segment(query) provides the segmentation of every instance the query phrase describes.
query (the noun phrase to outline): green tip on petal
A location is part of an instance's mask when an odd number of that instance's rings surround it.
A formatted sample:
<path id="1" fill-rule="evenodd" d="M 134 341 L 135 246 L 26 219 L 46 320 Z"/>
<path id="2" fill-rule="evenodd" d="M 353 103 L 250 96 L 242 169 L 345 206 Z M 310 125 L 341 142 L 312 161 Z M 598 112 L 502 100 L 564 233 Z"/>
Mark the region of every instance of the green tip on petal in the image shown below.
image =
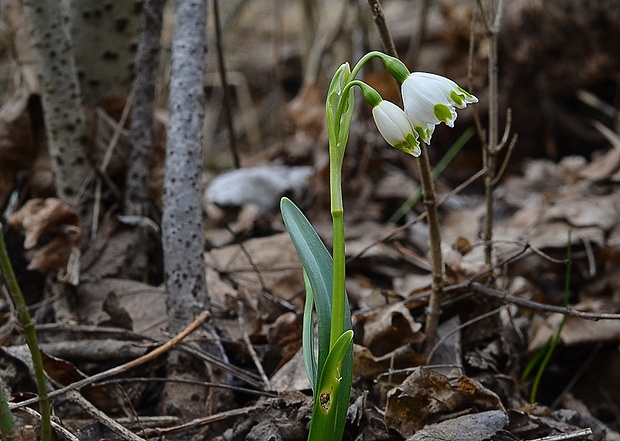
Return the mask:
<path id="1" fill-rule="evenodd" d="M 395 148 L 402 152 L 410 155 L 415 157 L 419 157 L 421 153 L 421 149 L 420 149 L 419 145 L 411 145 L 408 143 L 405 142 L 394 145 Z"/>
<path id="2" fill-rule="evenodd" d="M 463 100 L 462 96 L 457 93 L 457 92 L 453 90 L 453 91 L 450 92 L 450 96 L 454 103 L 458 106 L 463 106 Z"/>
<path id="3" fill-rule="evenodd" d="M 422 140 L 427 141 L 427 129 L 424 129 L 426 128 L 420 126 L 416 126 L 415 128 L 414 126 L 415 131 L 417 132 L 419 136 Z"/>
<path id="4" fill-rule="evenodd" d="M 446 105 L 442 104 L 436 104 L 434 107 L 434 113 L 435 115 L 439 120 L 447 123 L 449 121 L 453 118 L 453 115 L 450 108 Z"/>
<path id="5" fill-rule="evenodd" d="M 421 150 L 419 146 L 419 142 L 416 135 L 415 137 L 413 133 L 410 133 L 403 142 L 395 144 L 394 147 L 403 152 L 412 156 L 417 157 L 421 155 Z"/>
<path id="6" fill-rule="evenodd" d="M 464 89 L 459 86 L 457 86 L 458 91 L 465 95 L 466 97 L 470 99 L 475 100 L 474 102 L 476 102 L 478 101 L 476 97 L 472 94 L 468 92 Z"/>

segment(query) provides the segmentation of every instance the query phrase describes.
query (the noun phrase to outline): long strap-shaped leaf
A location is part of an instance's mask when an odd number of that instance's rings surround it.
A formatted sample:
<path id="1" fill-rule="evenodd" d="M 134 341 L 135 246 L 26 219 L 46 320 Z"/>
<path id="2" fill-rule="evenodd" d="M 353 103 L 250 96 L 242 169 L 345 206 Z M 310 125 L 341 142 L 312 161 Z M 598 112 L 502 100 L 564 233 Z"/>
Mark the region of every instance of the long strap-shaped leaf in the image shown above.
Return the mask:
<path id="1" fill-rule="evenodd" d="M 310 223 L 296 205 L 287 198 L 283 198 L 280 205 L 283 219 L 288 232 L 299 256 L 306 274 L 309 287 L 310 294 L 305 301 L 310 302 L 315 301 L 318 332 L 318 363 L 312 363 L 314 355 L 312 349 L 315 344 L 308 345 L 309 336 L 313 334 L 312 321 L 305 317 L 304 328 L 306 370 L 309 374 L 315 399 L 315 403 L 320 400 L 319 381 L 317 377 L 322 376 L 322 369 L 326 364 L 329 352 L 331 309 L 331 297 L 333 270 L 333 261 L 327 249 Z M 331 397 L 336 402 L 336 414 L 333 438 L 324 438 L 337 440 L 342 438 L 350 394 L 353 372 L 353 352 L 350 340 L 340 370 L 341 380 L 337 391 Z M 350 308 L 347 300 L 345 311 L 345 330 L 351 330 L 351 321 Z M 306 303 L 305 316 L 313 309 Z"/>
<path id="2" fill-rule="evenodd" d="M 285 225 L 300 259 L 311 286 L 315 304 L 318 329 L 318 368 L 324 364 L 329 352 L 331 308 L 331 297 L 333 270 L 333 265 L 331 256 L 311 224 L 295 204 L 287 198 L 281 198 L 281 212 Z M 311 383 L 316 384 L 316 377 L 314 383 L 311 378 Z"/>

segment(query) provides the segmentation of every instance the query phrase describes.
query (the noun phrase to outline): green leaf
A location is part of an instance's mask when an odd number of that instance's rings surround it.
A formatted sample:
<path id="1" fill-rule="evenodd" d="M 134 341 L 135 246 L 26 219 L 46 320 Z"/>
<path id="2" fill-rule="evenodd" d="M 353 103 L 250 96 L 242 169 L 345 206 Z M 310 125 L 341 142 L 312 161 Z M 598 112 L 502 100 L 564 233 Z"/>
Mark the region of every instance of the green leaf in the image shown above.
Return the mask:
<path id="1" fill-rule="evenodd" d="M 302 346 L 305 366 L 312 389 L 314 395 L 316 395 L 317 388 L 317 380 L 318 372 L 314 346 L 314 323 L 313 319 L 314 303 L 314 296 L 311 285 L 305 270 L 304 269 L 303 274 L 306 295 L 304 309 L 302 335 Z"/>
<path id="2" fill-rule="evenodd" d="M 317 364 L 319 373 L 326 362 L 329 352 L 331 309 L 332 300 L 331 296 L 333 273 L 333 261 L 327 249 L 310 223 L 296 205 L 287 198 L 283 198 L 280 205 L 282 215 L 285 225 L 302 263 L 305 272 L 313 295 L 313 302 L 316 310 L 318 333 L 318 360 Z M 340 440 L 344 431 L 353 375 L 353 348 L 350 344 L 342 362 L 340 386 L 337 395 L 337 405 L 334 431 L 334 439 Z M 346 330 L 351 330 L 351 321 L 350 306 L 346 297 L 344 326 Z M 304 309 L 304 327 L 310 329 L 312 320 L 306 317 L 308 308 Z M 313 389 L 315 402 L 320 400 L 318 391 Z M 304 356 L 314 357 L 314 351 L 307 350 Z"/>
<path id="3" fill-rule="evenodd" d="M 309 437 L 310 441 L 319 440 L 324 441 L 341 439 L 343 426 L 339 428 L 339 419 L 342 409 L 348 410 L 349 395 L 344 396 L 340 392 L 341 386 L 346 386 L 346 381 L 343 375 L 343 365 L 347 354 L 350 350 L 353 337 L 353 330 L 347 330 L 337 339 L 328 356 L 325 364 L 321 370 L 318 388 L 318 394 L 315 398 Z"/>
<path id="4" fill-rule="evenodd" d="M 314 296 L 314 302 L 318 327 L 318 363 L 319 369 L 324 364 L 329 352 L 331 309 L 331 297 L 333 270 L 333 265 L 331 256 L 311 224 L 295 204 L 287 198 L 281 198 L 281 211 L 284 223 L 306 273 Z"/>

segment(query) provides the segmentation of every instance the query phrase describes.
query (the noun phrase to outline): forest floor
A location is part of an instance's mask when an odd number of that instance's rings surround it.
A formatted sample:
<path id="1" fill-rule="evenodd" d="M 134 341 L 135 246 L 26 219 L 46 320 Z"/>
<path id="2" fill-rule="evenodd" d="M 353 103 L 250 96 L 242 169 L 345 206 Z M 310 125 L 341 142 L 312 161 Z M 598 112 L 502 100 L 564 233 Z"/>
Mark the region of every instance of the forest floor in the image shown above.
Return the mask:
<path id="1" fill-rule="evenodd" d="M 456 143 L 463 145 L 437 179 L 445 272 L 439 339 L 428 359 L 424 356 L 426 312 L 431 283 L 427 226 L 420 197 L 417 161 L 389 147 L 376 131 L 367 107 L 359 99 L 343 168 L 348 292 L 353 314 L 355 379 L 344 439 L 373 440 L 620 440 L 620 86 L 620 12 L 613 2 L 603 2 L 581 14 L 569 1 L 543 9 L 528 2 L 509 2 L 499 37 L 499 120 L 514 148 L 494 192 L 493 268 L 487 267 L 481 233 L 486 215 L 480 146 L 488 123 L 487 46 L 479 17 L 472 33 L 473 2 L 442 2 L 429 10 L 425 36 L 418 51 L 412 50 L 419 11 L 409 1 L 385 1 L 386 18 L 402 58 L 411 68 L 445 74 L 479 97 L 481 102 L 460 112 L 454 129 L 438 126 L 430 148 L 431 164 L 438 165 Z M 166 332 L 166 303 L 157 215 L 149 241 L 150 269 L 147 280 L 132 280 L 124 273 L 136 220 L 118 217 L 118 203 L 103 204 L 95 236 L 82 249 L 80 273 L 69 293 L 49 290 L 59 252 L 72 246 L 59 224 L 76 225 L 51 197 L 43 208 L 23 209 L 30 197 L 50 195 L 32 191 L 37 180 L 49 183 L 49 171 L 34 166 L 26 186 L 17 187 L 3 208 L 2 223 L 13 216 L 5 235 L 18 277 L 34 316 L 51 388 L 58 389 L 90 376 L 94 380 L 77 391 L 57 392 L 52 401 L 58 424 L 82 440 L 132 439 L 119 425 L 144 439 L 298 440 L 306 437 L 313 402 L 300 350 L 304 293 L 301 265 L 278 212 L 278 199 L 287 195 L 301 207 L 327 245 L 331 246 L 324 98 L 329 79 L 337 66 L 381 45 L 365 1 L 330 19 L 322 15 L 316 35 L 315 53 L 303 44 L 304 18 L 299 2 L 248 2 L 238 11 L 223 10 L 223 46 L 233 100 L 234 137 L 242 168 L 234 171 L 212 31 L 209 40 L 205 137 L 205 267 L 211 307 L 209 320 L 160 357 L 148 356 L 174 337 Z M 29 356 L 9 298 L 0 299 L 0 383 L 11 392 L 12 404 L 32 398 L 35 390 Z M 204 376 L 190 380 L 167 375 L 167 355 L 178 353 Z M 398 89 L 375 65 L 364 73 L 365 79 L 388 99 L 397 100 Z M 209 390 L 207 401 L 175 408 L 174 393 L 187 394 L 187 386 Z M 163 156 L 159 150 L 153 168 L 154 207 L 161 211 Z M 22 425 L 39 425 L 32 414 L 14 410 Z M 112 131 L 98 134 L 106 146 L 117 124 L 111 121 Z M 115 159 L 122 177 L 123 154 L 120 148 Z M 114 375 L 92 376 L 121 366 Z M 165 133 L 160 130 L 157 143 L 164 145 Z M 27 98 L 15 112 L 28 110 Z"/>

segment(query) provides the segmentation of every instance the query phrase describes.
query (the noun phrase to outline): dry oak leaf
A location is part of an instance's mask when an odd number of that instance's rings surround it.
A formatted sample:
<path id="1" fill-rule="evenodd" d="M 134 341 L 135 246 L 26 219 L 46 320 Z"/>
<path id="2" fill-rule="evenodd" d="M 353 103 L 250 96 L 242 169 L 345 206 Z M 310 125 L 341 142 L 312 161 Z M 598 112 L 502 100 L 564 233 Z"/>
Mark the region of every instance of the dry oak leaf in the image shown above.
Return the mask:
<path id="1" fill-rule="evenodd" d="M 66 203 L 56 198 L 48 198 L 44 199 L 31 199 L 7 221 L 15 229 L 22 230 L 25 234 L 24 248 L 28 250 L 35 248 L 43 236 L 48 236 L 51 240 L 36 250 L 28 267 L 32 270 L 52 270 L 66 268 L 73 251 L 79 249 L 81 237 L 81 222 L 78 213 Z"/>

